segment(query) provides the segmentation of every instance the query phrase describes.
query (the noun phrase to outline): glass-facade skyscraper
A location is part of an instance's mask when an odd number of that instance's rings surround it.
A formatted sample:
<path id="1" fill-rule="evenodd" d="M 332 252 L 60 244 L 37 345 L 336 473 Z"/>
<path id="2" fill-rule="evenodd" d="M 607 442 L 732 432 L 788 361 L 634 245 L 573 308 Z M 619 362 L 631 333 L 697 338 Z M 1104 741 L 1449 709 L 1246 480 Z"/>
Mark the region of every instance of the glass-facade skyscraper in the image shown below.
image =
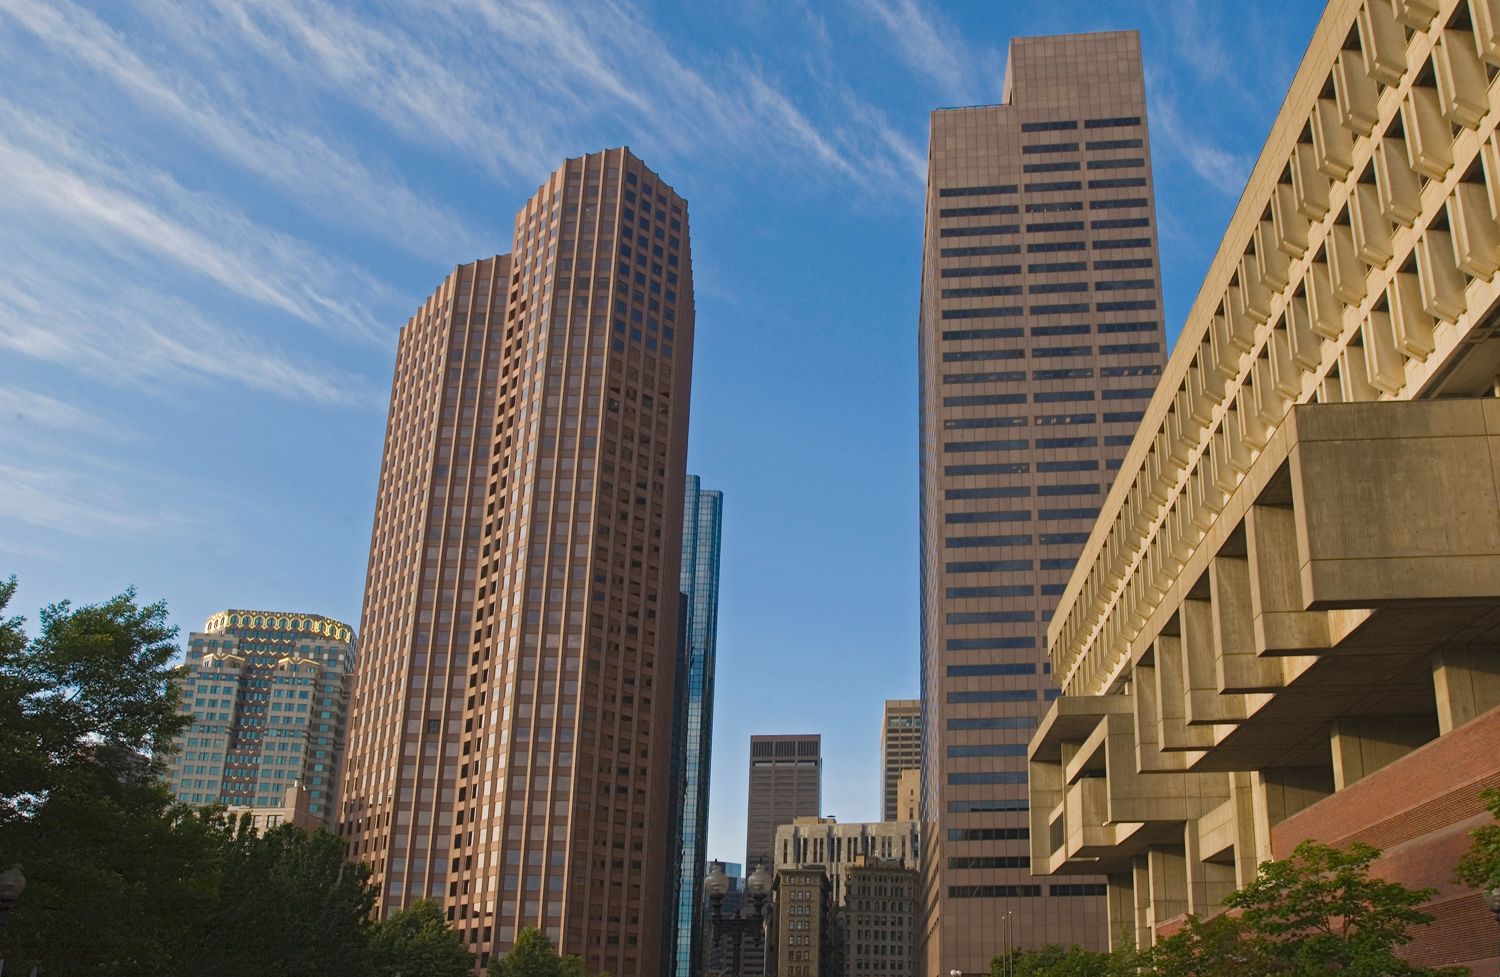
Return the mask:
<path id="1" fill-rule="evenodd" d="M 701 920 L 702 886 L 706 853 L 723 494 L 718 491 L 702 489 L 699 476 L 688 475 L 685 484 L 681 584 L 683 614 L 682 657 L 679 665 L 678 704 L 681 712 L 679 741 L 676 745 L 680 797 L 678 877 L 674 888 L 675 908 L 674 977 L 691 977 L 702 972 Z"/>

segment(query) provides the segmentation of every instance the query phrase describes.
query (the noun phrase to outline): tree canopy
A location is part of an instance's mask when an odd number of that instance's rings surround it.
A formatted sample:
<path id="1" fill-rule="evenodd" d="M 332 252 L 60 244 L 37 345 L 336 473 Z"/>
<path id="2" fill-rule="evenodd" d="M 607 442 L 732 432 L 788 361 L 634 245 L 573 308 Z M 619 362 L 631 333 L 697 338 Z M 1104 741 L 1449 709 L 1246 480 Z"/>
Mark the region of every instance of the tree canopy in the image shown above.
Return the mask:
<path id="1" fill-rule="evenodd" d="M 97 605 L 52 604 L 41 612 L 37 637 L 28 640 L 21 617 L 5 616 L 17 583 L 0 580 L 0 869 L 20 861 L 28 884 L 11 913 L 0 949 L 7 971 L 86 977 L 344 977 L 463 977 L 470 972 L 470 955 L 435 906 L 422 902 L 377 923 L 369 918 L 376 894 L 366 866 L 347 862 L 344 843 L 333 834 L 282 825 L 257 836 L 246 819 L 230 819 L 219 807 L 196 810 L 176 802 L 163 779 L 163 760 L 192 720 L 178 708 L 175 630 L 162 603 L 139 606 L 132 590 Z"/>
<path id="2" fill-rule="evenodd" d="M 580 957 L 558 953 L 548 938 L 536 927 L 524 927 L 508 953 L 491 959 L 488 968 L 488 977 L 593 977 Z"/>

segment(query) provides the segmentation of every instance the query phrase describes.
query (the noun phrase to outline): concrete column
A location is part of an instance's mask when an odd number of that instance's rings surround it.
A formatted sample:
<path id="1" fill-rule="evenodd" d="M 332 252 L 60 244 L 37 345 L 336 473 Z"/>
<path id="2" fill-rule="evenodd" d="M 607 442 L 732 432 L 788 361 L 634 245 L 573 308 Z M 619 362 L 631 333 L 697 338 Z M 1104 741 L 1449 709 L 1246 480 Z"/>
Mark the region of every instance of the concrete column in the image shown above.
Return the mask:
<path id="1" fill-rule="evenodd" d="M 1335 789 L 1341 790 L 1438 736 L 1437 716 L 1398 716 L 1394 717 L 1353 718 L 1338 719 L 1333 725 L 1330 735 Z"/>
<path id="2" fill-rule="evenodd" d="M 1433 678 L 1440 732 L 1444 735 L 1490 710 L 1500 706 L 1500 647 L 1488 646 L 1445 647 L 1433 654 Z"/>
<path id="3" fill-rule="evenodd" d="M 1189 912 L 1188 874 L 1184 849 L 1179 846 L 1151 846 L 1146 855 L 1150 886 L 1151 915 L 1150 924 L 1153 928 L 1173 918 Z"/>
<path id="4" fill-rule="evenodd" d="M 1270 834 L 1272 827 L 1335 791 L 1333 771 L 1327 767 L 1297 767 L 1293 768 L 1270 768 L 1257 771 L 1254 776 L 1255 846 L 1262 859 L 1269 859 L 1273 850 Z"/>
<path id="5" fill-rule="evenodd" d="M 1281 664 L 1277 659 L 1261 658 L 1257 653 L 1251 591 L 1251 576 L 1248 559 L 1219 556 L 1210 563 L 1211 597 L 1215 659 L 1215 674 L 1219 690 L 1228 693 L 1273 692 L 1283 687 Z"/>

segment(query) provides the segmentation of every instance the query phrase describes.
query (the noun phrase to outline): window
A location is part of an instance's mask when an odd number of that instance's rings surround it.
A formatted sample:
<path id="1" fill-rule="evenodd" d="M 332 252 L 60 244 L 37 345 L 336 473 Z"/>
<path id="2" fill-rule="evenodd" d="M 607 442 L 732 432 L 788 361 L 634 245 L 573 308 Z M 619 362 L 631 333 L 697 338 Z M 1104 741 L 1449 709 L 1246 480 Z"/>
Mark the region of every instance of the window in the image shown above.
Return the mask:
<path id="1" fill-rule="evenodd" d="M 1079 143 L 1073 142 L 1065 143 L 1042 143 L 1022 146 L 1022 154 L 1037 154 L 1057 152 L 1077 152 Z"/>
<path id="2" fill-rule="evenodd" d="M 991 205 L 987 206 L 957 207 L 940 209 L 939 216 L 943 218 L 1002 215 L 1009 214 L 1014 214 L 1018 212 L 1016 205 Z"/>
<path id="3" fill-rule="evenodd" d="M 961 573 L 1023 571 L 1030 571 L 1034 565 L 1031 560 L 994 560 L 985 561 L 949 562 L 944 566 L 947 573 Z"/>
<path id="4" fill-rule="evenodd" d="M 988 486 L 977 488 L 956 488 L 946 489 L 944 497 L 948 499 L 974 499 L 1028 497 L 1031 491 L 1029 486 Z"/>
<path id="5" fill-rule="evenodd" d="M 1054 242 L 1041 242 L 1027 243 L 1027 253 L 1042 253 L 1076 251 L 1081 251 L 1085 249 L 1085 242 L 1079 241 L 1058 241 Z"/>
<path id="6" fill-rule="evenodd" d="M 1021 132 L 1059 131 L 1076 130 L 1078 126 L 1077 120 L 1060 120 L 1056 121 L 1024 122 L 1021 125 Z"/>
<path id="7" fill-rule="evenodd" d="M 1024 349 L 989 349 L 987 350 L 947 351 L 942 354 L 942 361 L 948 362 L 1000 360 L 1020 359 L 1024 357 Z"/>
<path id="8" fill-rule="evenodd" d="M 976 429 L 999 428 L 1026 426 L 1027 420 L 1025 416 L 1015 416 L 1011 417 L 975 418 L 952 419 L 946 420 L 943 426 L 945 430 L 964 429 Z"/>
<path id="9" fill-rule="evenodd" d="M 1107 291 L 1137 289 L 1147 289 L 1155 287 L 1155 281 L 1151 279 L 1123 279 L 1121 280 L 1107 280 L 1095 281 L 1094 286 L 1096 291 Z"/>
<path id="10" fill-rule="evenodd" d="M 1146 183 L 1145 177 L 1126 177 L 1122 178 L 1109 178 L 1089 181 L 1090 190 L 1144 187 Z"/>
<path id="11" fill-rule="evenodd" d="M 1089 346 L 1070 346 L 1068 347 L 1045 347 L 1032 350 L 1032 358 L 1071 357 L 1088 356 L 1093 354 L 1093 348 Z"/>
<path id="12" fill-rule="evenodd" d="M 940 251 L 942 257 L 962 257 L 1015 254 L 1020 252 L 1020 246 L 1015 244 L 1006 244 L 1002 245 L 991 245 L 945 248 Z"/>
<path id="13" fill-rule="evenodd" d="M 1005 371 L 1001 372 L 966 374 L 944 374 L 943 379 L 943 384 L 965 384 L 1003 382 L 1012 382 L 1024 379 L 1024 373 L 1020 371 Z"/>
<path id="14" fill-rule="evenodd" d="M 1089 119 L 1084 122 L 1084 129 L 1111 128 L 1141 125 L 1141 117 L 1110 117 L 1112 118 Z"/>
<path id="15" fill-rule="evenodd" d="M 1037 697 L 1034 690 L 984 690 L 980 691 L 955 691 L 947 693 L 946 700 L 948 704 L 990 703 L 1003 702 L 1034 701 Z"/>
<path id="16" fill-rule="evenodd" d="M 1017 285 L 1008 285 L 1006 286 L 992 286 L 953 288 L 943 289 L 941 293 L 943 298 L 955 298 L 1017 295 L 1021 293 L 1021 287 Z"/>
<path id="17" fill-rule="evenodd" d="M 1007 898 L 1040 897 L 1042 888 L 1038 885 L 956 885 L 948 887 L 948 896 L 955 899 L 976 898 Z"/>
<path id="18" fill-rule="evenodd" d="M 1039 391 L 1034 394 L 1033 398 L 1035 402 L 1040 403 L 1079 401 L 1093 401 L 1095 397 L 1095 392 L 1091 390 L 1062 390 L 1060 391 Z M 1034 379 L 1062 379 L 1054 376 L 1043 377 L 1038 374 L 1051 371 L 1037 371 L 1034 375 Z"/>
<path id="19" fill-rule="evenodd" d="M 949 857 L 948 862 L 949 869 L 979 869 L 1002 868 L 1029 868 L 1029 856 L 974 856 L 972 857 Z"/>
<path id="20" fill-rule="evenodd" d="M 1030 233 L 1043 233 L 1082 230 L 1084 226 L 1084 221 L 1059 221 L 1057 222 L 1049 222 L 1027 223 L 1026 230 Z"/>
<path id="21" fill-rule="evenodd" d="M 1004 716 L 1000 717 L 956 718 L 947 720 L 947 727 L 949 731 L 1008 729 L 1034 729 L 1037 725 L 1037 717 L 1023 716 Z"/>
<path id="22" fill-rule="evenodd" d="M 1025 403 L 1027 396 L 1023 393 L 1014 393 L 1010 394 L 970 395 L 945 397 L 943 403 L 945 407 L 980 406 L 1015 404 Z M 1022 376 L 1015 379 L 1023 379 Z"/>
<path id="23" fill-rule="evenodd" d="M 1093 495 L 1097 495 L 1100 491 L 1100 486 L 1092 483 L 1080 483 L 1076 484 L 1038 485 L 1037 496 Z"/>
<path id="24" fill-rule="evenodd" d="M 996 307 L 972 309 L 950 309 L 942 311 L 941 318 L 945 320 L 1019 316 L 1023 311 L 1022 306 L 1014 307 Z"/>
<path id="25" fill-rule="evenodd" d="M 1050 521 L 1076 519 L 1096 519 L 1099 513 L 1099 507 L 1076 507 L 1072 508 L 1044 509 L 1039 511 L 1038 518 L 1045 521 Z"/>
<path id="26" fill-rule="evenodd" d="M 947 278 L 980 277 L 993 275 L 1014 274 L 1020 271 L 1020 265 L 1004 265 L 1000 266 L 986 266 L 951 268 L 941 269 L 940 277 Z"/>
<path id="27" fill-rule="evenodd" d="M 987 677 L 1035 674 L 1036 668 L 1035 663 L 1006 663 L 1003 664 L 955 665 L 947 666 L 946 673 L 948 677 Z M 1025 593 L 1030 594 L 1031 590 L 1028 586 Z M 1010 754 L 982 754 L 986 755 L 1012 755 Z"/>
<path id="28" fill-rule="evenodd" d="M 1028 173 L 1057 172 L 1076 171 L 1080 169 L 1080 165 L 1077 160 L 1065 161 L 1023 164 L 1023 172 Z"/>
<path id="29" fill-rule="evenodd" d="M 1004 623 L 1022 623 L 1034 621 L 1036 616 L 1032 610 L 1018 611 L 967 612 L 950 613 L 946 615 L 946 623 L 950 625 L 962 625 Z"/>
<path id="30" fill-rule="evenodd" d="M 1097 460 L 1062 460 L 1060 461 L 1042 461 L 1037 464 L 1037 472 L 1057 472 L 1074 471 L 1097 470 L 1099 466 Z"/>
<path id="31" fill-rule="evenodd" d="M 1123 333 L 1157 331 L 1159 324 L 1154 321 L 1135 321 L 1128 322 L 1100 323 L 1099 328 L 1099 333 Z"/>
<path id="32" fill-rule="evenodd" d="M 1140 218 L 1115 218 L 1094 220 L 1090 222 L 1091 228 L 1096 230 L 1143 227 L 1149 226 L 1149 219 L 1142 217 Z"/>
<path id="33" fill-rule="evenodd" d="M 985 650 L 1003 650 L 1035 648 L 1035 639 L 1028 636 L 1010 636 L 1002 637 L 995 637 L 964 639 L 948 639 L 945 648 L 949 651 Z"/>
<path id="34" fill-rule="evenodd" d="M 945 541 L 945 545 L 950 549 L 1030 545 L 1033 541 L 1033 537 L 1028 534 L 1004 534 L 1000 535 L 969 537 L 948 537 Z"/>
<path id="35" fill-rule="evenodd" d="M 1025 799 L 998 799 L 955 801 L 950 801 L 947 806 L 948 813 L 980 813 L 1014 811 L 1029 811 L 1029 805 Z"/>
<path id="36" fill-rule="evenodd" d="M 1100 353 L 1105 355 L 1114 354 L 1126 354 L 1159 353 L 1160 345 L 1154 342 L 1136 342 L 1133 343 L 1104 344 L 1100 346 Z"/>
<path id="37" fill-rule="evenodd" d="M 1014 784 L 1026 782 L 1026 773 L 1019 771 L 1005 771 L 1003 772 L 978 772 L 950 773 L 947 778 L 947 783 L 951 786 L 982 785 Z"/>
<path id="38" fill-rule="evenodd" d="M 995 328 L 959 330 L 946 330 L 942 332 L 941 337 L 944 341 L 957 341 L 981 339 L 1016 338 L 1023 334 L 1023 330 L 1019 327 L 999 327 Z"/>
<path id="39" fill-rule="evenodd" d="M 939 197 L 957 197 L 1015 193 L 1017 189 L 1016 185 L 987 185 L 989 186 L 959 187 L 940 188 Z"/>
<path id="40" fill-rule="evenodd" d="M 1006 511 L 962 512 L 949 513 L 945 515 L 945 524 L 965 524 L 1019 522 L 1028 522 L 1031 518 L 1030 512 L 1026 510 Z"/>
<path id="41" fill-rule="evenodd" d="M 1098 883 L 1089 884 L 1083 883 L 1071 883 L 1067 884 L 1053 884 L 1048 887 L 1050 896 L 1104 896 L 1107 891 L 1107 885 Z"/>
<path id="42" fill-rule="evenodd" d="M 1081 201 L 1058 201 L 1050 202 L 1027 203 L 1024 211 L 1029 214 L 1038 213 L 1051 213 L 1081 211 L 1084 207 Z M 1028 189 L 1044 189 L 1048 190 L 1079 189 L 1078 182 L 1068 183 L 1034 184 L 1028 185 Z"/>
<path id="43" fill-rule="evenodd" d="M 1034 587 L 1028 583 L 1018 585 L 1002 585 L 971 587 L 948 587 L 945 595 L 950 599 L 988 598 L 1003 597 L 1033 596 L 1035 592 Z"/>
<path id="44" fill-rule="evenodd" d="M 1087 542 L 1090 533 L 1084 532 L 1077 533 L 1042 533 L 1039 542 L 1043 545 L 1051 545 L 1081 543 Z"/>
<path id="45" fill-rule="evenodd" d="M 939 231 L 939 237 L 966 237 L 1013 234 L 1019 230 L 1019 225 L 1012 224 L 1008 225 L 996 225 L 956 228 L 944 228 Z"/>
<path id="46" fill-rule="evenodd" d="M 947 836 L 948 841 L 983 841 L 1006 840 L 1029 840 L 1029 830 L 1025 828 L 984 828 L 948 829 Z"/>
<path id="47" fill-rule="evenodd" d="M 1064 282 L 1062 283 L 1051 283 L 1034 284 L 1028 287 L 1028 294 L 1050 294 L 1083 292 L 1088 290 L 1088 282 Z"/>
<path id="48" fill-rule="evenodd" d="M 1153 299 L 1146 300 L 1129 300 L 1102 302 L 1096 304 L 1095 309 L 1100 312 L 1121 311 L 1134 311 L 1153 310 L 1157 308 L 1157 302 Z"/>
<path id="49" fill-rule="evenodd" d="M 1143 158 L 1126 158 L 1118 159 L 1088 160 L 1086 169 L 1093 170 L 1126 169 L 1143 167 L 1145 162 Z"/>
<path id="50" fill-rule="evenodd" d="M 1087 264 L 1083 261 L 1068 262 L 1034 263 L 1027 266 L 1028 272 L 1033 274 L 1071 272 L 1086 270 Z M 1034 287 L 1033 292 L 1038 291 Z"/>
<path id="51" fill-rule="evenodd" d="M 945 466 L 944 471 L 945 476 L 998 475 L 1024 474 L 1030 471 L 1030 463 L 1022 462 L 960 465 L 953 465 Z"/>
<path id="52" fill-rule="evenodd" d="M 1096 140 L 1086 142 L 1086 148 L 1090 150 L 1104 150 L 1138 148 L 1143 148 L 1143 141 L 1137 137 L 1132 139 Z"/>

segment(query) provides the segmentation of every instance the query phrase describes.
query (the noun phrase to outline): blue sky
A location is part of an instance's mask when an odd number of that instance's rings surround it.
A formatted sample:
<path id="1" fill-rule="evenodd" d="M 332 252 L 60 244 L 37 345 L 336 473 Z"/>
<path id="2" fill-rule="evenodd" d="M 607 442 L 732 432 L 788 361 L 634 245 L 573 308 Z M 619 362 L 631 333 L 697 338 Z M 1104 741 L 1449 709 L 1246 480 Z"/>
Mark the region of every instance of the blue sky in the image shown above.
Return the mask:
<path id="1" fill-rule="evenodd" d="M 997 102 L 1010 36 L 1127 28 L 1143 30 L 1169 335 L 1175 336 L 1322 8 L 1317 2 L 971 2 L 942 5 L 910 0 L 751 0 L 721 4 L 611 0 L 433 0 L 340 5 L 317 0 L 155 0 L 87 5 L 67 0 L 0 0 L 0 575 L 20 575 L 19 611 L 62 597 L 95 601 L 134 583 L 144 598 L 167 600 L 184 633 L 224 606 L 302 609 L 357 622 L 395 336 L 408 315 L 454 264 L 508 249 L 513 212 L 563 158 L 626 143 L 690 200 L 698 316 L 690 468 L 726 495 L 710 854 L 742 857 L 748 733 L 820 731 L 825 738 L 825 812 L 849 821 L 876 818 L 881 700 L 917 693 L 915 329 L 928 112 L 938 106 Z"/>

